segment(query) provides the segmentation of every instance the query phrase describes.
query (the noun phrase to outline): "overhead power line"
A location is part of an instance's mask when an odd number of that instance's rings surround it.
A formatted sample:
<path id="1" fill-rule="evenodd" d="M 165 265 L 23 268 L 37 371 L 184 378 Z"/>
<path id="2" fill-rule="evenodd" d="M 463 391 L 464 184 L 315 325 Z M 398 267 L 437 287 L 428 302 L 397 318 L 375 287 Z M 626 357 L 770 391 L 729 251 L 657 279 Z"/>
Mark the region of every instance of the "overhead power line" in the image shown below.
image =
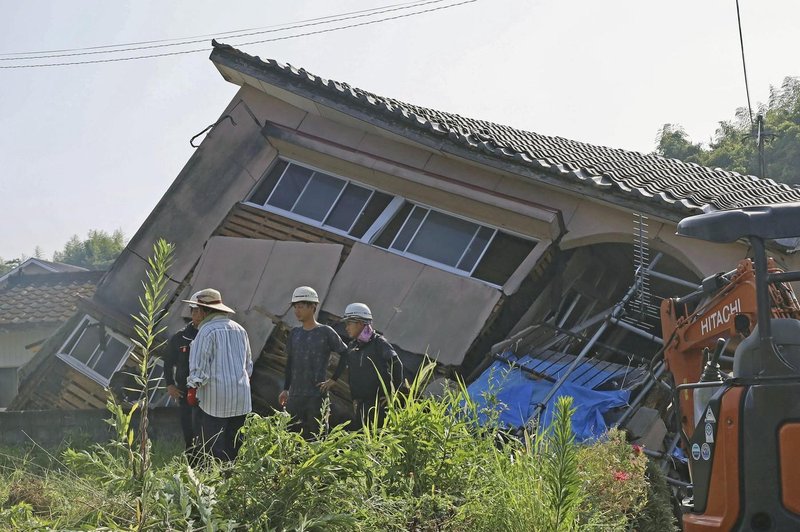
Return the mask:
<path id="1" fill-rule="evenodd" d="M 377 19 L 300 33 L 234 44 L 239 47 L 298 38 L 344 30 L 391 21 L 443 10 L 475 2 L 479 0 L 463 0 L 458 2 L 417 11 L 402 13 Z M 194 49 L 124 57 L 118 57 L 80 61 L 57 62 L 53 63 L 0 65 L 0 69 L 46 68 L 44 67 L 68 66 L 116 62 L 155 58 L 203 52 L 207 52 L 210 47 L 194 48 Z M 417 3 L 404 10 L 440 2 L 446 0 L 430 0 L 426 2 Z M 328 21 L 330 23 L 357 18 L 362 16 L 351 16 Z M 397 9 L 388 9 L 380 12 L 373 12 L 370 16 L 399 10 Z M 94 52 L 87 52 L 73 55 L 89 55 Z M 292 28 L 316 25 L 312 23 Z M 182 45 L 190 44 L 194 42 L 186 41 Z M 284 28 L 276 31 L 283 31 L 291 28 Z M 21 60 L 34 58 L 17 58 Z M 239 38 L 246 35 L 238 35 Z M 120 52 L 126 50 L 114 50 Z"/>
<path id="2" fill-rule="evenodd" d="M 736 0 L 736 6 L 737 18 L 740 41 L 740 46 L 741 52 L 745 86 L 746 92 L 749 115 L 751 127 L 754 127 L 753 114 L 751 104 L 745 58 L 745 54 L 743 40 L 742 29 L 739 5 L 739 0 Z"/>
<path id="3" fill-rule="evenodd" d="M 75 52 L 124 47 L 181 41 L 222 37 L 233 37 L 240 33 L 286 27 L 291 25 L 337 18 L 341 16 L 379 11 L 384 9 L 415 4 L 423 5 L 431 2 L 423 2 L 415 1 L 386 5 L 368 9 L 336 14 L 269 26 L 250 28 L 183 37 L 141 41 L 84 47 L 44 50 L 0 53 L 0 57 L 9 56 L 17 56 L 41 54 L 50 54 L 68 52 Z"/>

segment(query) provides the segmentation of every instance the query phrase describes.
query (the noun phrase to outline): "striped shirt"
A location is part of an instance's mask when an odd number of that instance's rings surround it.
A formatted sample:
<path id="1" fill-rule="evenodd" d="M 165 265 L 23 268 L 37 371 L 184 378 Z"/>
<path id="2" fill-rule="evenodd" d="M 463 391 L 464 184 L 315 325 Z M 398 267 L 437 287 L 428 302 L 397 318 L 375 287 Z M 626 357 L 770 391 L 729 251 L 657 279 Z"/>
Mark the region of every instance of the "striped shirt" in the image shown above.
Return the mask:
<path id="1" fill-rule="evenodd" d="M 246 414 L 252 410 L 252 404 L 250 382 L 253 366 L 251 350 L 247 333 L 243 327 L 229 318 L 226 314 L 215 313 L 202 322 L 190 348 L 190 370 L 186 385 L 197 388 L 197 397 L 200 409 L 211 416 L 227 418 Z"/>

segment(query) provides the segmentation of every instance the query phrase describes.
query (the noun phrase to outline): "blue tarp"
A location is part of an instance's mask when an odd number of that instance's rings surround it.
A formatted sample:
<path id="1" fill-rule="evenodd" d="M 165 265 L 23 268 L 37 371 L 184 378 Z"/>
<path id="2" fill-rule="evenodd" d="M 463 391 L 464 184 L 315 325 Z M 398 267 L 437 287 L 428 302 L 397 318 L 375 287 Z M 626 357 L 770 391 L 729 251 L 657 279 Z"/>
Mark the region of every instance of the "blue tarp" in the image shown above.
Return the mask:
<path id="1" fill-rule="evenodd" d="M 488 407 L 488 400 L 496 401 L 495 409 L 499 415 L 499 421 L 503 426 L 515 428 L 523 426 L 530 418 L 537 404 L 541 403 L 552 387 L 552 383 L 545 380 L 534 380 L 517 367 L 511 366 L 497 360 L 468 387 L 469 395 L 483 411 Z M 548 427 L 552 421 L 558 396 L 569 396 L 573 398 L 573 406 L 576 410 L 572 419 L 572 425 L 577 441 L 583 441 L 601 436 L 608 429 L 602 414 L 613 408 L 626 405 L 630 397 L 630 390 L 598 391 L 571 383 L 568 379 L 550 401 L 546 404 L 542 422 L 542 427 Z M 488 415 L 484 412 L 480 417 L 483 423 L 488 422 Z M 522 357 L 519 361 L 523 362 L 526 357 Z"/>
<path id="2" fill-rule="evenodd" d="M 626 371 L 615 369 L 611 371 L 602 368 L 610 367 L 602 363 L 586 360 L 568 376 L 567 382 L 572 382 L 588 388 L 594 389 L 615 376 L 623 373 Z M 510 364 L 515 364 L 558 379 L 561 375 L 572 362 L 573 360 L 561 361 L 544 360 L 527 355 L 518 358 L 512 351 L 506 351 L 499 356 Z"/>

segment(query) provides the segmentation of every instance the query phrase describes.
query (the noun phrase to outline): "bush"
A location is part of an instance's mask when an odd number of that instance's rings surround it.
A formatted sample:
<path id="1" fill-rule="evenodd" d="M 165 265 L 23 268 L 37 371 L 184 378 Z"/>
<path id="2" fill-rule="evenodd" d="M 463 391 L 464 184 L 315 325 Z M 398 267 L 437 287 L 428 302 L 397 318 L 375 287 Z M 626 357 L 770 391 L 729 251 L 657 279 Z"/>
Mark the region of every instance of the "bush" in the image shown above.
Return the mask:
<path id="1" fill-rule="evenodd" d="M 587 529 L 602 529 L 625 530 L 639 514 L 647 502 L 647 485 L 645 477 L 645 470 L 648 460 L 643 453 L 626 442 L 624 434 L 616 429 L 611 429 L 603 440 L 579 450 L 579 459 L 582 465 L 581 477 L 586 496 L 581 506 L 580 521 Z"/>
<path id="2" fill-rule="evenodd" d="M 244 444 L 235 464 L 208 463 L 204 468 L 192 469 L 178 448 L 171 459 L 156 458 L 144 481 L 137 478 L 138 464 L 130 462 L 128 431 L 119 431 L 124 441 L 83 451 L 67 449 L 58 465 L 44 470 L 37 467 L 0 470 L 0 488 L 0 529 L 27 530 L 43 529 L 188 530 L 389 530 L 393 531 L 542 530 L 629 530 L 647 501 L 646 459 L 625 442 L 621 434 L 613 431 L 604 439 L 588 446 L 577 446 L 570 428 L 571 402 L 560 400 L 553 430 L 518 441 L 477 423 L 478 413 L 462 388 L 440 400 L 419 398 L 420 382 L 405 396 L 392 395 L 384 426 L 369 425 L 355 433 L 337 426 L 319 440 L 307 441 L 287 428 L 288 420 L 281 412 L 267 417 L 251 415 L 244 426 Z M 14 486 L 35 485 L 35 496 Z"/>
<path id="3" fill-rule="evenodd" d="M 647 504 L 636 521 L 634 528 L 640 532 L 653 532 L 674 531 L 678 530 L 673 504 L 672 492 L 666 481 L 666 475 L 654 461 L 648 461 L 645 476 L 648 483 L 647 490 Z"/>

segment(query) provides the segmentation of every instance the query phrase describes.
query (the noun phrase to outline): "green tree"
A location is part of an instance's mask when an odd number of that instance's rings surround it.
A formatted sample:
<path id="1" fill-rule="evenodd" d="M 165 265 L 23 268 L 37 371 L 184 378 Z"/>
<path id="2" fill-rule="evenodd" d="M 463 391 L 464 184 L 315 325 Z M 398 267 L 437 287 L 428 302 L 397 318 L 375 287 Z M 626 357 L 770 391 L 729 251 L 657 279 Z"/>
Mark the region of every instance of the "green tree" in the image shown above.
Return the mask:
<path id="1" fill-rule="evenodd" d="M 89 230 L 86 240 L 81 240 L 77 235 L 73 235 L 65 245 L 62 251 L 56 251 L 53 256 L 53 261 L 65 263 L 90 269 L 108 269 L 113 262 L 121 252 L 126 245 L 124 234 L 119 229 L 110 234 L 102 230 Z"/>
<path id="2" fill-rule="evenodd" d="M 655 153 L 662 156 L 752 175 L 771 178 L 777 181 L 793 184 L 800 184 L 800 77 L 786 77 L 780 87 L 771 87 L 768 103 L 758 105 L 757 113 L 764 116 L 765 131 L 776 136 L 766 142 L 764 151 L 767 171 L 765 177 L 760 175 L 756 135 L 752 127 L 748 110 L 744 108 L 737 109 L 733 120 L 721 122 L 711 143 L 706 148 L 699 143 L 692 143 L 680 125 L 666 124 L 658 131 Z"/>
<path id="3" fill-rule="evenodd" d="M 659 131 L 656 139 L 657 143 L 656 153 L 666 157 L 678 159 L 688 162 L 699 162 L 699 155 L 703 149 L 700 144 L 694 144 L 689 140 L 688 135 L 682 127 L 678 125 L 667 123 Z"/>
<path id="4" fill-rule="evenodd" d="M 21 263 L 21 259 L 18 258 L 16 259 L 7 260 L 1 257 L 0 258 L 0 276 L 4 275 L 10 271 Z"/>

